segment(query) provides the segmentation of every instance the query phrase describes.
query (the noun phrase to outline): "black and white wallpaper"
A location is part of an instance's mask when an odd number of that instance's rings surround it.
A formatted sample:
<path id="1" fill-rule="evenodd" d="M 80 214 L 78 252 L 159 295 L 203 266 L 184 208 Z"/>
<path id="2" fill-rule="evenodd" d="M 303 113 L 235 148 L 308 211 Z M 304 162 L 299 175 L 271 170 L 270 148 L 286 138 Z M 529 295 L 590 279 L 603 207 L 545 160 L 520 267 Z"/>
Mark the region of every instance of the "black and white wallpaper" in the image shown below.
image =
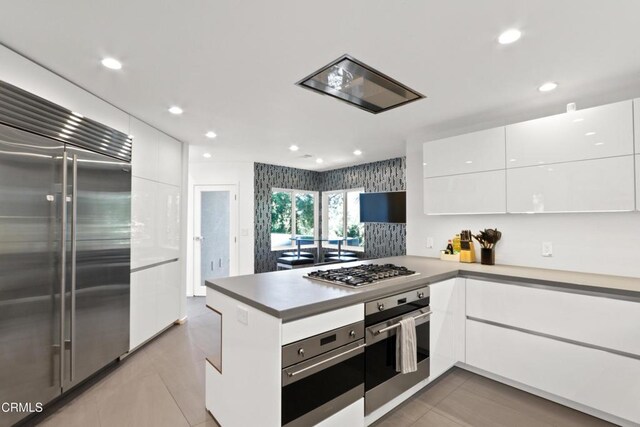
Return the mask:
<path id="1" fill-rule="evenodd" d="M 403 157 L 323 172 L 318 172 L 259 163 L 255 163 L 255 248 L 254 252 L 256 273 L 276 270 L 276 262 L 280 252 L 272 252 L 270 240 L 270 209 L 272 188 L 300 189 L 318 192 L 363 187 L 366 192 L 399 191 L 406 190 L 406 159 Z M 376 224 L 365 224 L 365 253 L 360 255 L 364 258 L 375 258 L 402 255 L 406 255 L 406 224 Z"/>

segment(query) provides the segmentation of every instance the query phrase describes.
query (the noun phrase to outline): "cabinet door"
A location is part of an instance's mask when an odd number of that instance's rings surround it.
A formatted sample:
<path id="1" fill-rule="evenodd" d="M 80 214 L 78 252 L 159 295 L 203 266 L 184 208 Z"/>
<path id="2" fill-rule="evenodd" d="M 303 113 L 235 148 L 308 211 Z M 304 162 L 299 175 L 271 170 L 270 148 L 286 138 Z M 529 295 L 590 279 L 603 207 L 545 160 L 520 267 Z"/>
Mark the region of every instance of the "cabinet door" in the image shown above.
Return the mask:
<path id="1" fill-rule="evenodd" d="M 636 209 L 640 211 L 640 154 L 639 154 L 635 156 L 635 160 L 636 188 Z"/>
<path id="2" fill-rule="evenodd" d="M 633 154 L 633 121 L 631 100 L 578 111 L 574 113 L 557 115 L 506 126 L 507 168 L 608 157 Z"/>
<path id="3" fill-rule="evenodd" d="M 640 155 L 640 99 L 634 99 L 634 115 L 635 143 L 635 153 Z"/>
<path id="4" fill-rule="evenodd" d="M 587 295 L 509 284 L 489 282 L 481 280 L 467 279 L 466 297 L 466 314 L 471 317 L 507 325 L 540 333 L 640 356 L 640 302 L 622 300 L 597 296 Z"/>
<path id="5" fill-rule="evenodd" d="M 157 284 L 157 317 L 156 330 L 160 331 L 179 319 L 180 311 L 181 265 L 181 261 L 174 261 L 158 267 L 159 278 Z"/>
<path id="6" fill-rule="evenodd" d="M 464 279 L 451 279 L 430 285 L 430 308 L 433 313 L 430 318 L 430 380 L 435 379 L 452 367 L 460 360 L 464 361 L 464 303 L 459 293 L 464 289 Z"/>
<path id="7" fill-rule="evenodd" d="M 151 180 L 158 181 L 160 176 L 160 172 L 158 166 L 158 141 L 160 132 L 131 116 L 131 135 L 133 136 L 132 149 L 132 176 L 144 178 Z"/>
<path id="8" fill-rule="evenodd" d="M 634 173 L 633 156 L 620 157 L 511 169 L 507 170 L 507 212 L 514 213 L 625 211 L 634 210 Z"/>
<path id="9" fill-rule="evenodd" d="M 640 422 L 640 385 L 637 380 L 640 376 L 640 360 L 581 346 L 474 321 L 467 319 L 467 364 L 503 377 L 636 423 Z"/>
<path id="10" fill-rule="evenodd" d="M 159 141 L 158 146 L 158 157 L 159 181 L 176 186 L 180 186 L 182 181 L 182 148 L 181 143 L 176 140 L 165 135 L 162 135 L 162 137 Z"/>
<path id="11" fill-rule="evenodd" d="M 424 183 L 424 214 L 472 214 L 495 213 L 505 213 L 506 205 L 505 170 L 494 171 L 432 178 L 425 178 Z"/>
<path id="12" fill-rule="evenodd" d="M 131 273 L 130 330 L 130 349 L 137 347 L 157 333 L 157 282 L 160 277 L 157 268 L 151 268 Z"/>
<path id="13" fill-rule="evenodd" d="M 132 179 L 132 199 L 131 206 L 132 214 L 131 237 L 132 241 L 131 246 L 131 268 L 133 269 L 149 265 L 160 261 L 160 256 L 157 249 L 156 231 L 158 227 L 157 222 L 157 210 L 156 206 L 157 192 L 157 183 L 152 181 L 133 176 Z"/>
<path id="14" fill-rule="evenodd" d="M 423 174 L 424 178 L 494 170 L 505 169 L 505 140 L 504 127 L 500 127 L 429 142 L 423 144 Z"/>
<path id="15" fill-rule="evenodd" d="M 180 254 L 180 205 L 181 201 L 180 192 L 180 187 L 161 183 L 156 183 L 155 203 L 156 209 L 155 213 L 157 253 L 161 261 L 179 258 Z"/>

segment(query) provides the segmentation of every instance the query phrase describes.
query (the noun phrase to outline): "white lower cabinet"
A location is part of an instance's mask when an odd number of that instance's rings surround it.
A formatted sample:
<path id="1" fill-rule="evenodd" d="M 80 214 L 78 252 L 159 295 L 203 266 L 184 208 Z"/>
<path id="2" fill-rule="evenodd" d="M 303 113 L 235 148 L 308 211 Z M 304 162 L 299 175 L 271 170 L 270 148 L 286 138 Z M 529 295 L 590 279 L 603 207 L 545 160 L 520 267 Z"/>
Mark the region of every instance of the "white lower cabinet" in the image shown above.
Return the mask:
<path id="1" fill-rule="evenodd" d="M 636 183 L 636 210 L 640 210 L 640 154 L 635 155 L 635 163 Z"/>
<path id="2" fill-rule="evenodd" d="M 635 423 L 640 423 L 640 360 L 599 350 L 471 320 L 467 320 L 466 331 L 466 348 L 467 364 L 503 377 Z"/>
<path id="3" fill-rule="evenodd" d="M 152 337 L 176 321 L 180 315 L 180 261 L 175 261 L 131 273 L 130 326 L 130 349 L 133 349 Z"/>
<path id="4" fill-rule="evenodd" d="M 362 398 L 328 418 L 315 425 L 317 427 L 364 427 L 364 398 Z"/>
<path id="5" fill-rule="evenodd" d="M 430 379 L 436 379 L 459 361 L 464 362 L 464 320 L 464 294 L 464 279 L 452 279 L 430 285 L 430 308 L 432 312 L 430 319 Z"/>

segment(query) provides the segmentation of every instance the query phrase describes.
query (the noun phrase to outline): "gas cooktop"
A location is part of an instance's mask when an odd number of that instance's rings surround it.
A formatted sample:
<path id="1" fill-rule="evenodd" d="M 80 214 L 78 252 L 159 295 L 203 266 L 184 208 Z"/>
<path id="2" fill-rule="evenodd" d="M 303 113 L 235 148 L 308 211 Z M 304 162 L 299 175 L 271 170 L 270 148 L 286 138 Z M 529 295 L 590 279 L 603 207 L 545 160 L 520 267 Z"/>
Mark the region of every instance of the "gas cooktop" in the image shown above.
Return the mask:
<path id="1" fill-rule="evenodd" d="M 405 277 L 420 274 L 405 267 L 388 264 L 381 265 L 377 264 L 367 264 L 354 267 L 340 268 L 324 270 L 319 270 L 308 273 L 305 277 L 312 279 L 329 283 L 352 287 L 359 287 L 380 282 L 386 280 L 401 277 Z"/>

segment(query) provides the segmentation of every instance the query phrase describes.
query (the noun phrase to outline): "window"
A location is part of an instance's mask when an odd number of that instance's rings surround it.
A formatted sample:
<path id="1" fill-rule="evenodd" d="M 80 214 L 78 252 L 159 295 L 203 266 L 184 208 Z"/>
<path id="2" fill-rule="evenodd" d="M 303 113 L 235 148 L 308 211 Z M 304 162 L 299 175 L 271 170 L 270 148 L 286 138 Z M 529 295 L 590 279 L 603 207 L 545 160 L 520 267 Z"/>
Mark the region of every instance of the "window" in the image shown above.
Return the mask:
<path id="1" fill-rule="evenodd" d="M 360 221 L 360 212 L 359 195 L 364 192 L 364 188 L 323 192 L 323 235 L 331 240 L 323 246 L 334 248 L 338 248 L 338 240 L 343 240 L 342 247 L 346 249 L 364 251 L 364 226 Z"/>
<path id="2" fill-rule="evenodd" d="M 318 237 L 317 228 L 318 207 L 316 201 L 318 193 L 301 190 L 279 189 L 273 189 L 271 203 L 271 246 L 272 250 L 292 248 L 296 246 L 296 242 L 291 238 L 301 238 L 303 247 L 314 247 L 315 243 L 313 239 Z"/>

